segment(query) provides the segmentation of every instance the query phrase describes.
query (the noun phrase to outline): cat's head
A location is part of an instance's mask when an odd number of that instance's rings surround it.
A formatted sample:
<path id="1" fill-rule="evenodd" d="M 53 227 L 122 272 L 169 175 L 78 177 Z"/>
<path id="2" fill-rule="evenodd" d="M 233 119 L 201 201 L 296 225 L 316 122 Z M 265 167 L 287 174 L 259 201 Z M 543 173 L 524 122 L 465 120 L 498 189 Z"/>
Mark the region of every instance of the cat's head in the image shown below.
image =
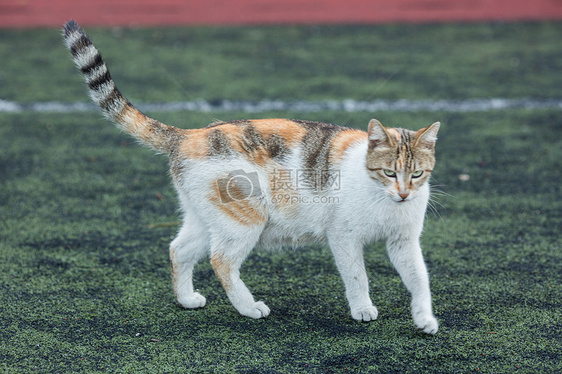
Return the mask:
<path id="1" fill-rule="evenodd" d="M 369 142 L 366 163 L 367 170 L 370 177 L 380 182 L 389 198 L 398 203 L 403 203 L 415 199 L 420 188 L 427 183 L 435 164 L 434 150 L 440 123 L 436 122 L 429 127 L 414 131 L 398 128 L 386 128 L 379 121 L 372 119 L 368 127 Z"/>

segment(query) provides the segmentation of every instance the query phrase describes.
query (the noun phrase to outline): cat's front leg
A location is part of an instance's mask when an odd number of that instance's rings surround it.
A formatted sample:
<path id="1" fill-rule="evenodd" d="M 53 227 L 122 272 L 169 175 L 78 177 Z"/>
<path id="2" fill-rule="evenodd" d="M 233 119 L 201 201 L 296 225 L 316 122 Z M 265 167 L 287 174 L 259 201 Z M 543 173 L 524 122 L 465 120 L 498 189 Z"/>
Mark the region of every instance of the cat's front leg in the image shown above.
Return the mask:
<path id="1" fill-rule="evenodd" d="M 387 250 L 391 261 L 401 277 L 404 284 L 412 296 L 411 306 L 413 319 L 417 327 L 429 334 L 435 334 L 438 330 L 438 323 L 432 312 L 431 295 L 427 270 L 423 259 L 422 252 L 418 239 L 409 239 L 400 237 L 398 238 L 392 238 L 387 241 Z"/>
<path id="2" fill-rule="evenodd" d="M 353 318 L 360 321 L 374 321 L 378 316 L 378 310 L 372 303 L 369 294 L 368 278 L 365 270 L 362 244 L 353 240 L 347 240 L 343 238 L 330 238 L 329 243 L 337 266 L 345 285 L 346 294 Z"/>

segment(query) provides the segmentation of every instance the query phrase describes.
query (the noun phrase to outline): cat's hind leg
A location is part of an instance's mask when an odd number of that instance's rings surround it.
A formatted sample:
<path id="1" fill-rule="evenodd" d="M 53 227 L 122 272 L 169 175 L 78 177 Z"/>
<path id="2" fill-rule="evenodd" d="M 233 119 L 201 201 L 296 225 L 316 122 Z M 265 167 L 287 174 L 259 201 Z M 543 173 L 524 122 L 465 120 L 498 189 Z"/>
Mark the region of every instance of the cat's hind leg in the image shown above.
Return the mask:
<path id="1" fill-rule="evenodd" d="M 171 270 L 173 286 L 177 301 L 182 307 L 191 309 L 205 306 L 206 300 L 204 296 L 194 291 L 193 282 L 193 269 L 197 262 L 203 257 L 209 253 L 209 236 L 207 230 L 197 217 L 191 211 L 184 211 L 184 217 L 183 224 L 177 236 L 171 244 L 170 249 Z"/>
<path id="2" fill-rule="evenodd" d="M 230 301 L 240 314 L 256 319 L 267 317 L 271 311 L 263 301 L 255 301 L 251 293 L 244 283 L 240 278 L 240 267 L 247 256 L 257 243 L 263 227 L 262 226 L 240 228 L 234 233 L 230 234 L 225 230 L 213 233 L 211 239 L 211 264 L 217 277 L 220 281 L 224 288 Z"/>

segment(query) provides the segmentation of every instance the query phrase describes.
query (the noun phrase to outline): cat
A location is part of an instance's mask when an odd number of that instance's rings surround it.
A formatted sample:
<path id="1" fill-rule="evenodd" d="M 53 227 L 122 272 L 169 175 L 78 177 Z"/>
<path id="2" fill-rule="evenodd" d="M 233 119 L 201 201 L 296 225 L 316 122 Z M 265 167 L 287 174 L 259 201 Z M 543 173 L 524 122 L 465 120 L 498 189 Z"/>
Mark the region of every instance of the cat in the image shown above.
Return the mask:
<path id="1" fill-rule="evenodd" d="M 376 118 L 369 122 L 367 132 L 326 123 L 283 119 L 262 119 L 215 122 L 204 128 L 187 130 L 165 125 L 141 113 L 118 91 L 99 52 L 76 22 L 71 19 L 63 28 L 65 42 L 87 83 L 92 100 L 99 105 L 106 117 L 143 144 L 169 156 L 171 174 L 183 215 L 183 224 L 170 246 L 172 284 L 177 301 L 183 308 L 200 308 L 206 305 L 206 298 L 194 290 L 192 279 L 194 266 L 202 258 L 207 256 L 230 301 L 240 314 L 256 319 L 269 316 L 270 310 L 264 302 L 256 301 L 240 277 L 239 267 L 254 247 L 297 246 L 310 241 L 328 243 L 344 283 L 352 318 L 361 321 L 377 320 L 378 310 L 371 302 L 363 255 L 364 244 L 385 239 L 389 257 L 412 296 L 411 309 L 415 325 L 425 333 L 436 334 L 439 324 L 433 313 L 428 275 L 419 242 L 430 192 L 428 180 L 435 165 L 435 144 L 440 122 L 416 131 L 384 127 Z"/>

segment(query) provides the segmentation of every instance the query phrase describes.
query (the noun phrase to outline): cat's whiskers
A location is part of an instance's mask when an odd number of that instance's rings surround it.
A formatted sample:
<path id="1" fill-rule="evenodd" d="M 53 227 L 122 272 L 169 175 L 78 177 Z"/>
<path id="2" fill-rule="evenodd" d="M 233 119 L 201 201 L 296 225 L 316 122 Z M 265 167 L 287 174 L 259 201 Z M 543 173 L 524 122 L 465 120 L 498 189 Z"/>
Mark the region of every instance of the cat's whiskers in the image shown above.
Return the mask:
<path id="1" fill-rule="evenodd" d="M 430 184 L 431 194 L 428 203 L 428 208 L 443 221 L 443 219 L 439 211 L 439 208 L 445 209 L 445 207 L 438 199 L 438 197 L 449 197 L 453 198 L 454 196 L 440 189 L 435 188 L 437 187 L 441 187 L 445 185 L 434 185 Z"/>
<path id="2" fill-rule="evenodd" d="M 437 185 L 430 184 L 431 192 L 433 194 L 449 197 L 454 197 L 454 196 L 436 187 L 445 187 L 445 185 L 441 184 L 435 184 Z"/>
<path id="3" fill-rule="evenodd" d="M 431 198 L 428 202 L 428 206 L 429 210 L 433 212 L 436 216 L 438 216 L 441 221 L 443 221 L 443 219 L 440 213 L 436 207 L 435 207 L 434 203 Z M 438 204 L 442 206 L 441 204 L 437 203 Z"/>
<path id="4" fill-rule="evenodd" d="M 389 194 L 385 195 L 383 195 L 378 198 L 378 199 L 374 201 L 374 204 L 377 204 L 382 202 L 387 199 L 391 199 L 391 195 Z"/>

